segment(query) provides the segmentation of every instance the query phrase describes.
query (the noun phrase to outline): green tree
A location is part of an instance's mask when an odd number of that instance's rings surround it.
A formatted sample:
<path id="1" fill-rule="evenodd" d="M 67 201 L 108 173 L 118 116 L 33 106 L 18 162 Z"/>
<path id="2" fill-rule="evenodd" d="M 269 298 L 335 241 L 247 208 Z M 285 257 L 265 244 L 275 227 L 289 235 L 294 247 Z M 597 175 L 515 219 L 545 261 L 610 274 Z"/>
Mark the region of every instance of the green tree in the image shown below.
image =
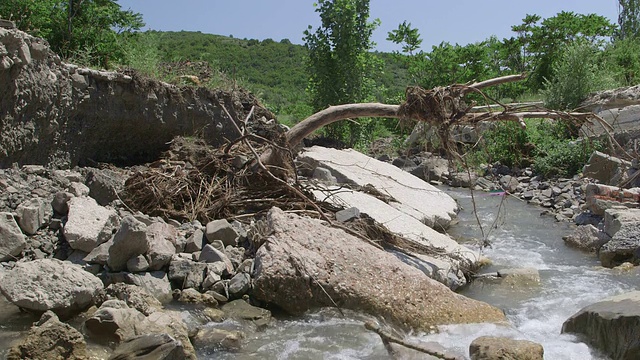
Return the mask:
<path id="1" fill-rule="evenodd" d="M 112 60 L 119 61 L 123 60 L 126 35 L 144 26 L 141 15 L 128 10 L 124 12 L 115 0 L 4 0 L 0 5 L 0 16 L 14 20 L 19 29 L 29 32 L 35 36 L 43 37 L 48 40 L 53 50 L 65 58 L 83 58 L 92 64 L 108 67 Z"/>
<path id="2" fill-rule="evenodd" d="M 378 26 L 379 21 L 369 22 L 369 0 L 319 0 L 315 11 L 320 14 L 321 24 L 314 32 L 311 26 L 304 33 L 305 46 L 308 51 L 308 68 L 310 76 L 308 88 L 313 109 L 317 111 L 333 105 L 367 101 L 373 93 L 374 79 L 379 65 L 370 53 L 374 44 L 371 40 L 372 31 Z M 359 141 L 363 126 L 351 122 L 347 124 L 342 122 L 332 124 L 325 128 L 328 136 L 347 142 L 352 145 Z"/>
<path id="3" fill-rule="evenodd" d="M 616 38 L 623 40 L 629 38 L 638 38 L 640 35 L 640 0 L 619 0 L 619 10 L 618 23 L 619 27 L 616 33 Z"/>
<path id="4" fill-rule="evenodd" d="M 410 56 L 413 55 L 413 52 L 420 48 L 420 44 L 422 43 L 422 39 L 421 39 L 417 28 L 411 28 L 411 24 L 405 21 L 401 24 L 399 24 L 398 29 L 390 31 L 388 34 L 387 40 L 391 41 L 397 44 L 402 44 L 402 51 L 409 54 Z"/>

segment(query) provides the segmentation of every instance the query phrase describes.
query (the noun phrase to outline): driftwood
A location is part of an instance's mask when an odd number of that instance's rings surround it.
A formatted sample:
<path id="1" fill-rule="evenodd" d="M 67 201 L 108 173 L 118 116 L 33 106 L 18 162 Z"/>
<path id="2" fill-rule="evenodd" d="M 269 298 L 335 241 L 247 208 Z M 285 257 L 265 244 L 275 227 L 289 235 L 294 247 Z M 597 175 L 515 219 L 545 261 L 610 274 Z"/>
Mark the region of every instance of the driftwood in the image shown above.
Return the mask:
<path id="1" fill-rule="evenodd" d="M 310 116 L 293 127 L 285 134 L 286 141 L 290 149 L 296 148 L 303 139 L 315 131 L 327 125 L 341 120 L 364 117 L 394 118 L 402 120 L 422 121 L 438 128 L 438 134 L 444 145 L 449 144 L 450 140 L 449 130 L 452 125 L 476 124 L 482 121 L 513 121 L 519 123 L 522 127 L 526 127 L 524 118 L 545 118 L 566 120 L 581 124 L 588 121 L 595 121 L 599 123 L 608 131 L 612 130 L 609 124 L 594 114 L 590 113 L 553 111 L 537 108 L 532 111 L 523 111 L 521 107 L 498 104 L 484 107 L 488 110 L 480 113 L 474 103 L 467 107 L 462 98 L 471 93 L 476 93 L 490 100 L 481 90 L 485 88 L 511 82 L 523 80 L 527 77 L 523 74 L 500 77 L 470 84 L 459 84 L 427 90 L 417 87 L 407 87 L 405 103 L 398 105 L 394 105 L 378 103 L 370 103 L 348 104 L 331 106 Z M 282 167 L 281 151 L 269 150 L 261 155 L 261 162 L 268 166 Z M 495 110 L 498 106 L 500 110 Z"/>
<path id="2" fill-rule="evenodd" d="M 390 343 L 395 343 L 412 350 L 427 354 L 440 359 L 449 360 L 462 360 L 460 357 L 443 353 L 438 350 L 429 348 L 425 345 L 418 345 L 401 339 L 387 331 L 383 330 L 379 325 L 372 321 L 367 321 L 364 325 L 366 329 L 374 332 L 380 336 L 383 343 L 390 355 L 396 357 Z"/>

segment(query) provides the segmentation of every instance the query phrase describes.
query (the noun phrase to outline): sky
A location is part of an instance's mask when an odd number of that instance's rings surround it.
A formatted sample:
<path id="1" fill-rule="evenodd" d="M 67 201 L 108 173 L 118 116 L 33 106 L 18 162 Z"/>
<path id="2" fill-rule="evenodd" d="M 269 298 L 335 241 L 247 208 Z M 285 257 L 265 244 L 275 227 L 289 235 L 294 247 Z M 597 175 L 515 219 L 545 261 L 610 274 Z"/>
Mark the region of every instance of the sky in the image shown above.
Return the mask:
<path id="1" fill-rule="evenodd" d="M 582 14 L 593 13 L 607 17 L 611 22 L 616 23 L 618 14 L 618 0 L 457 0 L 453 1 L 437 0 L 370 0 L 370 19 L 380 19 L 382 25 L 374 32 L 372 40 L 377 44 L 375 49 L 383 52 L 400 51 L 401 46 L 386 40 L 388 32 L 395 29 L 405 20 L 418 30 L 423 40 L 421 50 L 430 52 L 431 46 L 446 42 L 463 45 L 482 41 L 494 35 L 500 39 L 514 36 L 510 26 L 521 24 L 526 14 L 536 14 L 544 18 L 551 17 L 564 10 Z M 242 38 L 263 40 L 269 38 L 279 41 L 285 38 L 296 44 L 303 44 L 303 33 L 310 24 L 315 28 L 320 24 L 319 14 L 315 12 L 314 0 L 117 0 L 123 10 L 131 10 L 142 14 L 146 25 L 145 29 L 164 31 L 191 31 Z"/>

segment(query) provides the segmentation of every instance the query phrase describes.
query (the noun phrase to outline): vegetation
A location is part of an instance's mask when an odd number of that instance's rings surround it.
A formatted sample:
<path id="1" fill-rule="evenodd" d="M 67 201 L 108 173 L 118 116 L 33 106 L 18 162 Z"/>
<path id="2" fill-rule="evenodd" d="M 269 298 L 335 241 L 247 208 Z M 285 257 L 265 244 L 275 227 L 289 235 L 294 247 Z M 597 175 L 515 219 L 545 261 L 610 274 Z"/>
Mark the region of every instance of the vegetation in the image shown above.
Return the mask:
<path id="1" fill-rule="evenodd" d="M 470 97 L 481 103 L 498 101 L 505 102 L 542 98 L 547 106 L 557 109 L 576 108 L 588 93 L 600 89 L 640 83 L 640 0 L 619 0 L 619 24 L 613 24 L 600 15 L 563 12 L 545 19 L 535 14 L 526 14 L 521 23 L 512 26 L 513 36 L 503 39 L 492 37 L 481 42 L 464 45 L 443 42 L 429 49 L 420 49 L 422 42 L 418 30 L 405 21 L 388 34 L 388 40 L 402 45 L 402 53 L 372 53 L 371 32 L 379 22 L 369 20 L 369 0 L 319 0 L 316 9 L 321 19 L 321 27 L 304 32 L 305 46 L 292 44 L 289 39 L 245 39 L 194 32 L 134 32 L 143 26 L 142 15 L 121 10 L 115 0 L 5 0 L 0 3 L 0 16 L 15 21 L 19 28 L 47 39 L 55 51 L 74 62 L 106 68 L 130 67 L 167 81 L 179 81 L 174 64 L 207 63 L 209 73 L 202 85 L 228 88 L 243 86 L 257 94 L 268 108 L 292 125 L 328 105 L 368 101 L 397 104 L 403 100 L 406 85 L 419 85 L 427 89 L 524 72 L 531 74 L 526 82 L 504 84 L 487 91 L 488 98 Z M 487 150 L 469 155 L 480 161 L 497 161 L 516 166 L 532 164 L 543 173 L 566 172 L 573 166 L 556 166 L 561 161 L 579 161 L 577 154 L 585 153 L 593 147 L 576 141 L 575 129 L 559 124 L 567 131 L 551 131 L 545 123 L 523 131 L 512 124 L 501 125 L 485 136 Z M 379 137 L 392 135 L 400 138 L 405 135 L 394 121 L 365 119 L 331 127 L 325 134 L 360 148 Z M 554 134 L 554 138 L 541 135 Z"/>

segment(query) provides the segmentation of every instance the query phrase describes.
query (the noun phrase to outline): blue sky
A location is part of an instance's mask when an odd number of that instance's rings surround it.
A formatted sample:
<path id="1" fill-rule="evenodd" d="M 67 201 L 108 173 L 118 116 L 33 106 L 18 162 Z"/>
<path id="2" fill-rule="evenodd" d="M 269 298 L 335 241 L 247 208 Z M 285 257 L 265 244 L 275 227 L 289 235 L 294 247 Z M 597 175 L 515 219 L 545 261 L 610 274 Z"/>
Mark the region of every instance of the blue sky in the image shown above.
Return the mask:
<path id="1" fill-rule="evenodd" d="M 381 19 L 381 26 L 375 31 L 373 38 L 379 51 L 401 50 L 399 46 L 386 40 L 387 34 L 405 20 L 418 29 L 423 40 L 422 50 L 426 51 L 443 41 L 464 45 L 484 40 L 494 34 L 500 39 L 512 36 L 511 26 L 519 24 L 526 14 L 537 14 L 544 18 L 553 16 L 561 11 L 571 11 L 584 14 L 593 13 L 607 17 L 615 24 L 618 13 L 618 0 L 457 0 L 453 1 L 437 0 L 370 0 L 371 18 Z M 123 9 L 129 9 L 142 14 L 147 25 L 146 29 L 169 31 L 192 31 L 260 40 L 268 38 L 278 41 L 285 38 L 296 44 L 302 44 L 303 31 L 310 25 L 317 27 L 320 17 L 315 11 L 313 0 L 117 0 Z"/>

